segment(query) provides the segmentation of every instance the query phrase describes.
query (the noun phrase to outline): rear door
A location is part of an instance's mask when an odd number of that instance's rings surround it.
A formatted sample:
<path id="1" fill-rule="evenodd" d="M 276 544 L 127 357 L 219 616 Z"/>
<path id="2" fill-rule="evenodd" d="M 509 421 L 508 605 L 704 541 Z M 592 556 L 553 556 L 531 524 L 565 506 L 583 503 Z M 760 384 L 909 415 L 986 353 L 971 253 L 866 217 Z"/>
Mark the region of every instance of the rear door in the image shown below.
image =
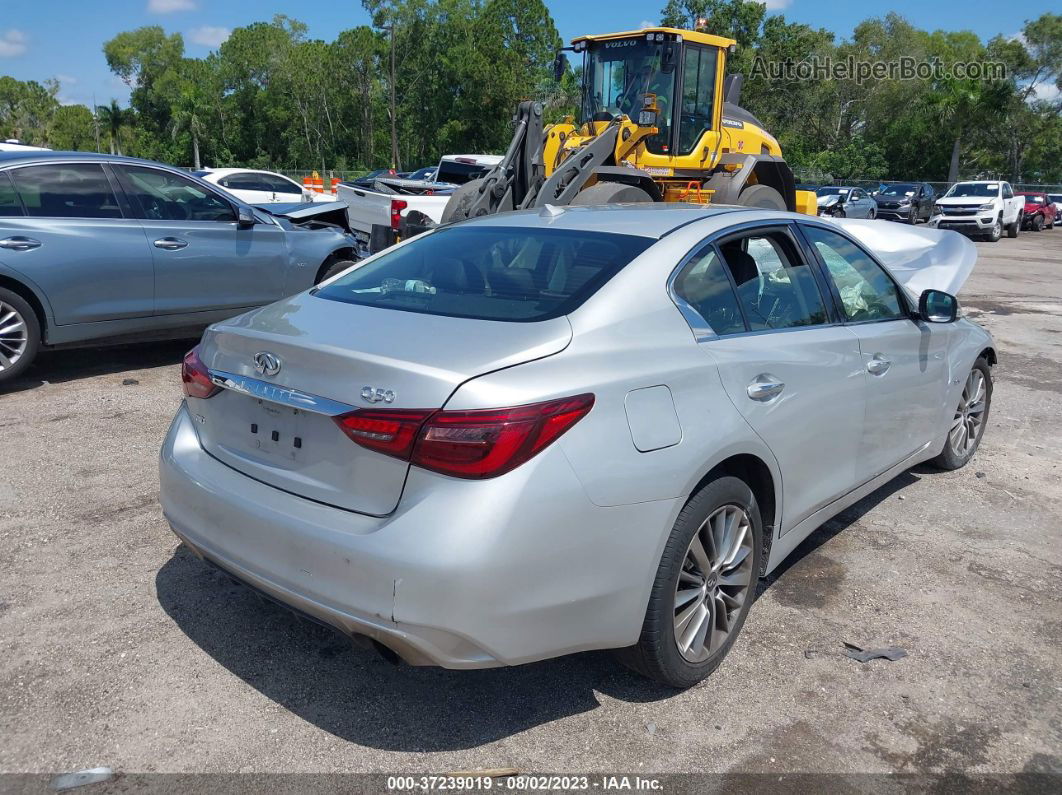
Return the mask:
<path id="1" fill-rule="evenodd" d="M 6 265 L 32 279 L 48 297 L 57 324 L 63 325 L 152 316 L 154 306 L 154 275 L 151 251 L 139 222 L 125 215 L 107 167 L 99 162 L 50 162 L 45 164 L 24 166 L 8 170 L 25 211 L 23 215 L 0 217 L 0 255 Z"/>
<path id="2" fill-rule="evenodd" d="M 869 480 L 918 451 L 943 430 L 945 397 L 948 384 L 946 351 L 952 330 L 951 324 L 929 324 L 913 319 L 907 297 L 885 269 L 854 241 L 834 230 L 811 224 L 801 224 L 802 231 L 819 257 L 848 329 L 858 337 L 866 390 L 866 409 L 858 459 L 860 480 Z"/>
<path id="3" fill-rule="evenodd" d="M 790 527 L 856 485 L 855 459 L 859 449 L 864 413 L 864 391 L 859 347 L 855 334 L 833 319 L 820 274 L 807 264 L 790 224 L 753 226 L 702 249 L 676 280 L 676 291 L 695 308 L 718 335 L 700 343 L 713 360 L 730 399 L 754 431 L 774 453 L 783 476 L 785 527 Z"/>
<path id="4" fill-rule="evenodd" d="M 259 179 L 260 175 L 250 172 L 238 172 L 226 176 L 219 179 L 217 184 L 244 202 L 252 205 L 272 202 L 272 192 L 264 182 Z"/>
<path id="5" fill-rule="evenodd" d="M 166 170 L 136 165 L 121 165 L 114 168 L 147 236 L 155 265 L 155 314 L 186 314 L 218 309 L 239 309 L 262 305 L 284 297 L 288 255 L 284 229 L 270 222 L 260 222 L 248 227 L 238 226 L 234 204 L 201 184 Z"/>

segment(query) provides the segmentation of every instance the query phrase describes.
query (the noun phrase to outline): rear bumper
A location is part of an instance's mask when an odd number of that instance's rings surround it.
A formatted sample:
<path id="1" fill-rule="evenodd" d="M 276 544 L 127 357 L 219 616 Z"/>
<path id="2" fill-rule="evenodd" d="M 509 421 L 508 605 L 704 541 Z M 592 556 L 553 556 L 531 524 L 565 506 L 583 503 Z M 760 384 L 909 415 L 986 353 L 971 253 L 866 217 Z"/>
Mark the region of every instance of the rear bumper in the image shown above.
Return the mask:
<path id="1" fill-rule="evenodd" d="M 623 647 L 637 641 L 659 556 L 677 505 L 671 500 L 602 509 L 588 500 L 557 445 L 506 476 L 485 481 L 463 481 L 412 468 L 399 509 L 387 518 L 370 517 L 309 501 L 253 480 L 211 457 L 201 448 L 191 417 L 183 405 L 168 433 L 160 458 L 162 509 L 174 532 L 197 554 L 268 596 L 351 636 L 368 636 L 413 665 L 478 668 L 521 663 L 587 649 Z"/>

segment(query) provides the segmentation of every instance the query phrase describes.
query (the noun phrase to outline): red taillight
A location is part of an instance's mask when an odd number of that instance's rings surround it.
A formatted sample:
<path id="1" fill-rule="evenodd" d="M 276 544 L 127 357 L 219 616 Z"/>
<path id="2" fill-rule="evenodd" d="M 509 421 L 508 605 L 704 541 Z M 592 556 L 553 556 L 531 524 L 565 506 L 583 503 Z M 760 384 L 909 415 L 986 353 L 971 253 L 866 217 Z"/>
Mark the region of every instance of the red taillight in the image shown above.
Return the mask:
<path id="1" fill-rule="evenodd" d="M 364 447 L 407 460 L 409 459 L 418 430 L 433 410 L 386 410 L 360 409 L 350 413 L 336 417 L 335 421 L 347 436 L 353 441 Z"/>
<path id="2" fill-rule="evenodd" d="M 406 200 L 392 199 L 390 206 L 390 216 L 391 228 L 396 232 L 400 231 L 401 223 L 401 211 L 407 208 L 408 204 Z"/>
<path id="3" fill-rule="evenodd" d="M 198 352 L 198 346 L 186 354 L 183 361 L 181 375 L 184 393 L 188 396 L 205 399 L 211 397 L 221 390 L 212 381 L 208 370 L 199 357 Z"/>
<path id="4" fill-rule="evenodd" d="M 410 461 L 414 465 L 452 476 L 475 479 L 494 477 L 515 469 L 548 446 L 590 411 L 596 398 L 591 393 L 568 398 L 509 408 L 463 411 L 397 410 L 359 410 L 336 418 L 336 422 L 353 441 L 365 447 Z"/>

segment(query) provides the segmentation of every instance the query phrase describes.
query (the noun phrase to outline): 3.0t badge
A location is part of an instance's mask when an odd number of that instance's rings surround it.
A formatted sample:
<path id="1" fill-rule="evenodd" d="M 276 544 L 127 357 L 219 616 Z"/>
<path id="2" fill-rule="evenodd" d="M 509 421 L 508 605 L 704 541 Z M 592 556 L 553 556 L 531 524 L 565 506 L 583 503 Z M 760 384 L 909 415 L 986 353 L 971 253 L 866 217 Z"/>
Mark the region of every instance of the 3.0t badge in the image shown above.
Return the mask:
<path id="1" fill-rule="evenodd" d="M 254 369 L 259 373 L 268 376 L 274 376 L 280 372 L 282 366 L 280 358 L 275 354 L 268 352 L 258 352 L 253 356 Z"/>

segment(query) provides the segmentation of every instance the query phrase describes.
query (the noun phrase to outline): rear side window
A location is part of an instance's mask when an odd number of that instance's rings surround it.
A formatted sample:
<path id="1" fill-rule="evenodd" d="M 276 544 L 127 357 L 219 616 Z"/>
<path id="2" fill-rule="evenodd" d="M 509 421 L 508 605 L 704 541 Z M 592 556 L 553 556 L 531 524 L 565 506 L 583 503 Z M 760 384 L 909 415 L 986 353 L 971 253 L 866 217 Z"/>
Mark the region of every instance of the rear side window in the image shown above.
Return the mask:
<path id="1" fill-rule="evenodd" d="M 22 167 L 12 170 L 13 181 L 27 213 L 33 217 L 72 218 L 121 218 L 122 214 L 106 174 L 100 164 L 54 164 Z"/>
<path id="2" fill-rule="evenodd" d="M 826 309 L 813 274 L 800 258 L 787 235 L 781 232 L 765 232 L 731 239 L 718 246 L 737 289 L 738 298 L 750 330 L 784 329 L 820 325 L 827 321 Z"/>
<path id="3" fill-rule="evenodd" d="M 485 174 L 491 167 L 482 165 L 448 161 L 441 161 L 435 181 L 456 184 L 464 184 Z"/>
<path id="4" fill-rule="evenodd" d="M 718 336 L 741 332 L 746 330 L 735 292 L 723 264 L 712 247 L 707 247 L 693 258 L 675 281 L 675 292 L 692 306 Z"/>
<path id="5" fill-rule="evenodd" d="M 520 322 L 545 320 L 572 312 L 634 258 L 655 242 L 652 238 L 583 231 L 534 228 L 455 226 L 422 236 L 354 270 L 316 292 L 323 299 L 444 316 Z"/>
<path id="6" fill-rule="evenodd" d="M 22 216 L 24 213 L 21 203 L 14 189 L 9 176 L 5 173 L 0 173 L 0 217 Z"/>

